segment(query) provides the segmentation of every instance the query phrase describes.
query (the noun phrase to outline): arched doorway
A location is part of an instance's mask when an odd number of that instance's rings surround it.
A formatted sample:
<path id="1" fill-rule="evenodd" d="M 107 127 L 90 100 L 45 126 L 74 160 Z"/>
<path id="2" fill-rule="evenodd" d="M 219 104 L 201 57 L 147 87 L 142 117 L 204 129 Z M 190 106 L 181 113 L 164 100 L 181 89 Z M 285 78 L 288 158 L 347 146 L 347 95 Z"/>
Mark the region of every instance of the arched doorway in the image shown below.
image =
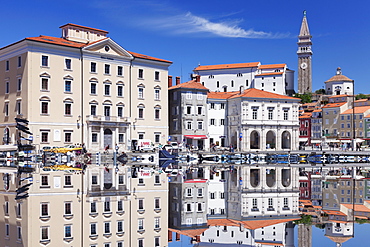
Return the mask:
<path id="1" fill-rule="evenodd" d="M 281 182 L 284 187 L 288 187 L 291 183 L 291 173 L 290 169 L 282 169 L 281 172 Z"/>
<path id="2" fill-rule="evenodd" d="M 252 131 L 250 135 L 250 149 L 260 149 L 259 133 L 256 131 Z"/>
<path id="3" fill-rule="evenodd" d="M 251 169 L 250 172 L 250 185 L 255 188 L 256 187 L 260 184 L 260 170 L 258 169 Z"/>
<path id="4" fill-rule="evenodd" d="M 276 180 L 276 170 L 274 169 L 266 169 L 266 183 L 268 187 L 272 187 L 275 186 Z"/>
<path id="5" fill-rule="evenodd" d="M 270 130 L 270 131 L 267 132 L 266 137 L 266 149 L 275 149 L 276 147 L 276 137 L 275 132 Z"/>
<path id="6" fill-rule="evenodd" d="M 108 144 L 111 149 L 113 147 L 112 142 L 112 131 L 109 129 L 105 129 L 104 132 L 104 147 L 108 146 Z"/>
<path id="7" fill-rule="evenodd" d="M 284 149 L 291 149 L 291 136 L 289 132 L 288 131 L 284 131 L 282 134 L 281 139 L 281 148 Z"/>

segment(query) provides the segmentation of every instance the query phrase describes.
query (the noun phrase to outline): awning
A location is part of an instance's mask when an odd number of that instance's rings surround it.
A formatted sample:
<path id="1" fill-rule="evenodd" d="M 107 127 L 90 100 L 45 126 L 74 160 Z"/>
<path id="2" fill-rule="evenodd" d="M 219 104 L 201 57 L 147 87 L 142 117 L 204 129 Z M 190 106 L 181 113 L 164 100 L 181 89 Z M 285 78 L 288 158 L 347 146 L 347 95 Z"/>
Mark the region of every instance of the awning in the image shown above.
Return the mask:
<path id="1" fill-rule="evenodd" d="M 205 135 L 184 135 L 185 138 L 190 139 L 207 139 L 207 136 Z"/>
<path id="2" fill-rule="evenodd" d="M 321 143 L 323 141 L 321 140 L 312 140 L 311 138 L 311 143 Z"/>
<path id="3" fill-rule="evenodd" d="M 340 142 L 345 143 L 351 143 L 353 141 L 351 140 L 340 140 Z"/>
<path id="4" fill-rule="evenodd" d="M 308 139 L 309 138 L 299 138 L 299 142 L 306 142 Z"/>

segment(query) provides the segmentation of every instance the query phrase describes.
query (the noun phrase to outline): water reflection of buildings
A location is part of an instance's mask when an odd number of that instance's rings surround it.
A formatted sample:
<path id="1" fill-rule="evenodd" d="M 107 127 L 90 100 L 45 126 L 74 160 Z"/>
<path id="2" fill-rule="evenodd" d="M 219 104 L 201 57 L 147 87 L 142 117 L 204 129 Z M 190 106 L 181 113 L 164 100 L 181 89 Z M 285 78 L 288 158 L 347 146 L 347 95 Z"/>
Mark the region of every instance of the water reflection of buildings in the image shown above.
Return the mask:
<path id="1" fill-rule="evenodd" d="M 169 221 L 170 230 L 190 237 L 200 246 L 231 246 L 235 245 L 250 246 L 294 246 L 294 227 L 291 221 L 298 218 L 298 199 L 299 195 L 298 178 L 298 168 L 269 166 L 240 166 L 205 165 L 200 167 L 187 167 L 182 170 L 176 170 L 171 176 L 169 186 L 170 190 L 169 205 L 170 216 Z"/>

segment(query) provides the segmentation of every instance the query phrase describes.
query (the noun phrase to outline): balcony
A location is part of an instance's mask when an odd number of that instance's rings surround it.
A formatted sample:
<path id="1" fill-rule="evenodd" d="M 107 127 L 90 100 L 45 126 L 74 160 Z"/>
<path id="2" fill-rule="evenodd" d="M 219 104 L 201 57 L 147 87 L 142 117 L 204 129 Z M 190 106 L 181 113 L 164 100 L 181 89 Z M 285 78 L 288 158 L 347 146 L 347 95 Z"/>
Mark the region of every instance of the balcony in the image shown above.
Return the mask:
<path id="1" fill-rule="evenodd" d="M 128 117 L 108 116 L 96 115 L 87 115 L 86 118 L 87 121 L 90 122 L 115 122 L 128 123 L 130 120 L 130 118 Z"/>

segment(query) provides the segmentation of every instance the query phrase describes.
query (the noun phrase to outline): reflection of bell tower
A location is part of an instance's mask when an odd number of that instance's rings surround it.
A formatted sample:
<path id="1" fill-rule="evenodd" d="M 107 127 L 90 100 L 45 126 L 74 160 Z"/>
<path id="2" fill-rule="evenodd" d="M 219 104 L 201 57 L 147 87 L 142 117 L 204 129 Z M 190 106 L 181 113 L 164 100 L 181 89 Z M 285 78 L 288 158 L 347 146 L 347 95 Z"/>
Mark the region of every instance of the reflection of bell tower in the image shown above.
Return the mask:
<path id="1" fill-rule="evenodd" d="M 301 26 L 300 32 L 298 38 L 298 52 L 297 50 L 298 58 L 298 93 L 303 94 L 312 92 L 312 69 L 311 62 L 312 52 L 311 48 L 312 44 L 311 39 L 312 36 L 310 34 L 306 17 L 306 11 L 304 11 L 304 15 Z"/>

